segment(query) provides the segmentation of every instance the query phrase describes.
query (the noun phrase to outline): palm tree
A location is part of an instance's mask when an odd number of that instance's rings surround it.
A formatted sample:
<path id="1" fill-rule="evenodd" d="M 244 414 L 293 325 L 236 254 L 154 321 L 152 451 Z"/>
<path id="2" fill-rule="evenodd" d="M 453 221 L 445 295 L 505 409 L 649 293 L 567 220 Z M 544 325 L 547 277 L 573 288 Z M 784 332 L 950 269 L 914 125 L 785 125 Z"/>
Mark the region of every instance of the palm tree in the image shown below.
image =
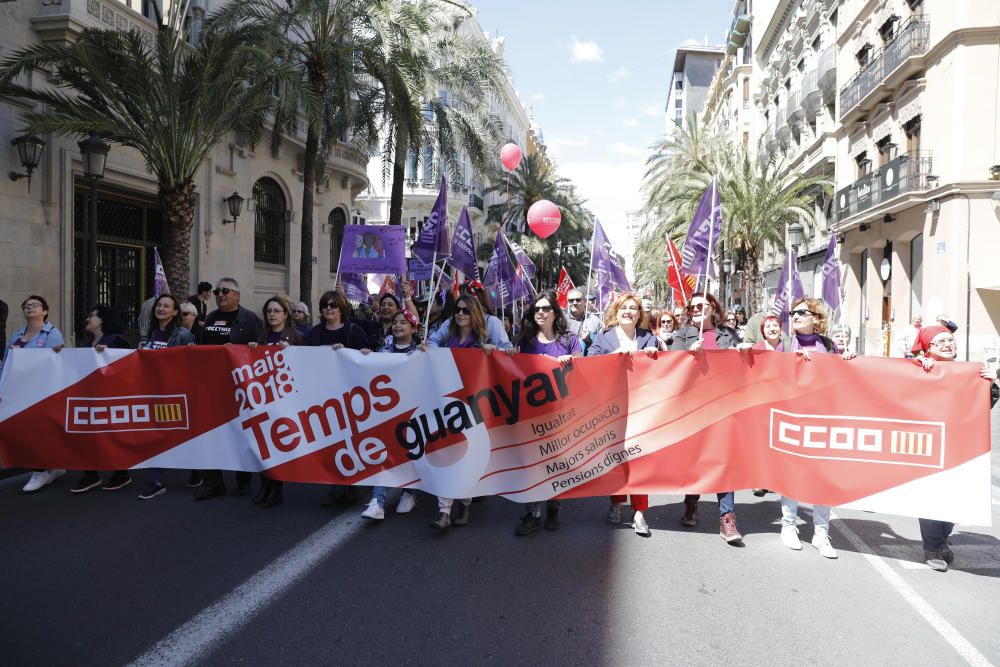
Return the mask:
<path id="1" fill-rule="evenodd" d="M 559 248 L 583 247 L 589 244 L 593 233 L 593 216 L 584 206 L 585 201 L 581 199 L 568 179 L 558 176 L 553 165 L 539 154 L 527 154 L 522 159 L 520 165 L 503 180 L 497 179 L 489 191 L 505 194 L 505 203 L 491 206 L 487 213 L 487 222 L 505 226 L 539 268 L 540 284 L 553 284 L 558 276 L 559 267 L 548 259 L 559 256 Z M 528 209 L 539 200 L 548 200 L 560 207 L 561 221 L 559 229 L 545 240 L 539 239 L 526 230 L 525 225 Z M 569 272 L 581 281 L 586 274 L 589 254 L 564 252 L 561 259 Z"/>
<path id="2" fill-rule="evenodd" d="M 494 163 L 501 136 L 499 120 L 487 112 L 490 96 L 499 97 L 506 81 L 503 60 L 478 36 L 460 34 L 459 29 L 467 10 L 445 0 L 415 0 L 409 4 L 413 10 L 410 26 L 418 32 L 407 39 L 390 39 L 380 35 L 375 38 L 382 46 L 359 54 L 360 66 L 381 86 L 380 97 L 375 106 L 384 122 L 381 148 L 384 182 L 392 181 L 388 224 L 401 224 L 406 164 L 409 159 L 422 160 L 425 146 L 437 153 L 441 171 L 447 171 L 454 186 L 463 185 L 461 178 L 465 154 L 476 172 L 487 175 L 495 171 Z M 388 13 L 384 24 L 399 24 Z"/>
<path id="3" fill-rule="evenodd" d="M 682 164 L 686 156 L 670 153 L 677 148 L 670 146 L 662 149 L 665 155 L 654 155 L 647 163 L 658 168 L 646 170 L 646 210 L 651 214 L 636 254 L 636 273 L 655 285 L 663 283 L 667 264 L 664 240 L 667 235 L 676 240 L 684 236 L 702 194 L 714 176 L 718 176 L 720 201 L 723 209 L 723 230 L 719 240 L 733 259 L 734 265 L 747 271 L 751 303 L 757 303 L 759 265 L 765 244 L 783 246 L 787 225 L 798 220 L 811 227 L 815 222 L 812 204 L 818 192 L 832 192 L 832 182 L 821 176 L 806 176 L 797 172 L 787 173 L 785 159 L 762 162 L 748 147 L 714 144 L 704 161 L 690 161 L 691 169 L 679 169 L 668 177 L 661 167 L 672 159 Z M 704 145 L 713 145 L 715 140 L 706 137 Z"/>
<path id="4" fill-rule="evenodd" d="M 267 81 L 282 77 L 282 68 L 275 65 L 272 54 L 255 46 L 255 28 L 240 33 L 208 29 L 194 48 L 186 44 L 182 34 L 163 25 L 148 47 L 139 31 L 84 30 L 72 45 L 38 44 L 13 53 L 0 64 L 0 96 L 21 98 L 41 106 L 19 114 L 29 133 L 79 136 L 93 133 L 110 142 L 135 149 L 157 179 L 165 224 L 164 265 L 170 285 L 180 294 L 189 293 L 191 235 L 195 206 L 195 176 L 210 151 L 233 130 L 249 142 L 257 141 L 273 101 Z M 56 71 L 61 82 L 56 88 L 37 88 L 18 82 L 20 76 L 34 70 Z"/>
<path id="5" fill-rule="evenodd" d="M 330 150 L 348 129 L 353 129 L 363 144 L 377 139 L 378 117 L 371 107 L 375 90 L 363 74 L 358 62 L 380 57 L 385 49 L 409 43 L 410 35 L 423 28 L 422 17 L 410 4 L 395 0 L 252 0 L 230 3 L 213 18 L 213 22 L 230 30 L 241 30 L 250 27 L 272 27 L 271 31 L 257 31 L 266 40 L 263 46 L 269 51 L 277 53 L 294 75 L 285 79 L 285 85 L 274 85 L 278 95 L 271 137 L 272 151 L 276 154 L 285 137 L 298 131 L 301 116 L 305 118 L 306 138 L 303 159 L 303 184 L 299 291 L 301 300 L 310 303 L 313 279 L 312 259 L 314 243 L 313 205 L 316 186 L 324 169 L 324 161 Z"/>

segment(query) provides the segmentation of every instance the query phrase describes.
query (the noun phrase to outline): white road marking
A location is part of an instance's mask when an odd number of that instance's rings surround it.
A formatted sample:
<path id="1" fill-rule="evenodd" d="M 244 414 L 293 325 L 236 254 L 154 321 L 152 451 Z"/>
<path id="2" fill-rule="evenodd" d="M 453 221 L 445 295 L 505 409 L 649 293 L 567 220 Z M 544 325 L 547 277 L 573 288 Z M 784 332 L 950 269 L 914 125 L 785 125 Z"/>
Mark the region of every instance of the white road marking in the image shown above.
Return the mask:
<path id="1" fill-rule="evenodd" d="M 992 663 L 981 653 L 952 625 L 890 567 L 883 558 L 875 554 L 863 539 L 841 521 L 830 524 L 845 537 L 853 545 L 900 596 L 904 598 L 924 620 L 928 622 L 941 637 L 951 645 L 968 664 L 977 667 L 992 667 Z M 836 517 L 831 513 L 831 519 Z"/>
<path id="2" fill-rule="evenodd" d="M 340 516 L 317 530 L 294 547 L 277 558 L 228 594 L 204 609 L 169 635 L 158 642 L 130 665 L 136 666 L 178 666 L 190 664 L 209 655 L 213 649 L 238 630 L 357 532 L 362 524 L 358 521 L 349 521 Z"/>

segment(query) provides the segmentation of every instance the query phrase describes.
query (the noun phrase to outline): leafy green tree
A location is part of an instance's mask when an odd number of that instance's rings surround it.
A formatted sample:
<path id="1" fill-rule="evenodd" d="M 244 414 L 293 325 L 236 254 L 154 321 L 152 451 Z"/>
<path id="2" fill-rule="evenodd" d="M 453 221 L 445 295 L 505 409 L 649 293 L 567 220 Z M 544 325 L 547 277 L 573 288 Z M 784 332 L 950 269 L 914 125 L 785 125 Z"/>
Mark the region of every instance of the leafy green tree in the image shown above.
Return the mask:
<path id="1" fill-rule="evenodd" d="M 810 226 L 815 224 L 813 203 L 818 193 L 832 191 L 832 183 L 824 178 L 788 171 L 785 160 L 761 160 L 756 152 L 742 145 L 734 146 L 705 131 L 692 119 L 684 131 L 667 140 L 656 143 L 647 164 L 644 186 L 648 219 L 636 252 L 635 269 L 640 282 L 664 287 L 666 283 L 667 261 L 665 242 L 667 236 L 678 242 L 684 237 L 702 195 L 714 176 L 718 176 L 720 200 L 723 212 L 723 230 L 719 241 L 733 261 L 734 267 L 746 271 L 752 304 L 759 303 L 759 265 L 765 245 L 783 247 L 786 227 L 795 220 Z"/>
<path id="2" fill-rule="evenodd" d="M 250 142 L 257 141 L 273 103 L 268 83 L 284 76 L 284 69 L 274 63 L 274 55 L 257 46 L 254 26 L 242 32 L 207 30 L 194 48 L 184 41 L 183 34 L 162 26 L 149 47 L 140 32 L 85 29 L 72 45 L 38 44 L 10 54 L 0 65 L 0 96 L 17 98 L 37 104 L 36 108 L 19 114 L 29 133 L 83 136 L 93 132 L 105 140 L 137 151 L 157 180 L 165 225 L 164 262 L 169 283 L 178 294 L 189 293 L 191 237 L 195 208 L 195 176 L 208 154 L 233 130 Z M 56 87 L 38 86 L 21 77 L 37 69 L 55 72 L 60 82 Z"/>

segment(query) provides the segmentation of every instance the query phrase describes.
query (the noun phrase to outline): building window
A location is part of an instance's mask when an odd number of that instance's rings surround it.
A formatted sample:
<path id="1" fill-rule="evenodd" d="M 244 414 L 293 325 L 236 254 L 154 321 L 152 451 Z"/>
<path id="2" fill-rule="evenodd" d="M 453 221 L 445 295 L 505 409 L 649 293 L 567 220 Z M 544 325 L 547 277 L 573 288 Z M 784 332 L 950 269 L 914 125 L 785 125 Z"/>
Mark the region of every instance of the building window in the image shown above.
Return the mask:
<path id="1" fill-rule="evenodd" d="M 675 90 L 680 91 L 684 90 L 683 89 L 683 80 L 678 78 L 675 82 Z"/>
<path id="2" fill-rule="evenodd" d="M 921 116 L 917 116 L 912 119 L 903 125 L 903 129 L 906 136 L 906 151 L 913 157 L 917 157 L 920 150 Z"/>
<path id="3" fill-rule="evenodd" d="M 876 143 L 879 154 L 879 166 L 881 167 L 895 157 L 897 145 L 891 142 L 891 135 L 887 135 Z"/>
<path id="4" fill-rule="evenodd" d="M 683 104 L 683 100 L 681 99 L 676 99 L 675 102 L 675 108 L 677 109 L 681 109 Z"/>
<path id="5" fill-rule="evenodd" d="M 355 213 L 352 217 L 352 225 L 366 225 L 366 218 L 361 217 L 359 213 Z"/>
<path id="6" fill-rule="evenodd" d="M 330 227 L 331 238 L 330 249 L 330 271 L 334 272 L 338 270 L 341 251 L 347 219 L 346 214 L 342 208 L 338 207 L 329 212 L 328 223 Z"/>
<path id="7" fill-rule="evenodd" d="M 922 286 L 923 234 L 919 234 L 911 240 L 910 259 L 910 283 L 911 287 L 910 300 L 910 318 L 922 312 L 921 302 Z"/>
<path id="8" fill-rule="evenodd" d="M 743 132 L 742 137 L 742 143 L 744 147 L 748 146 L 749 142 L 749 132 Z"/>
<path id="9" fill-rule="evenodd" d="M 289 217 L 285 197 L 278 183 L 271 178 L 262 177 L 253 185 L 253 197 L 255 204 L 255 229 L 254 258 L 256 262 L 283 266 L 287 264 L 287 241 Z"/>
<path id="10" fill-rule="evenodd" d="M 857 178 L 862 178 L 871 172 L 871 159 L 868 158 L 866 152 L 861 152 L 855 159 L 857 167 Z"/>
<path id="11" fill-rule="evenodd" d="M 870 43 L 866 43 L 855 55 L 856 60 L 861 68 L 867 65 L 871 57 L 874 47 Z"/>
<path id="12" fill-rule="evenodd" d="M 742 80 L 742 100 L 744 104 L 744 108 L 747 108 L 750 98 L 750 82 L 749 77 L 744 77 Z"/>
<path id="13" fill-rule="evenodd" d="M 909 8 L 911 18 L 919 18 L 922 14 L 923 4 L 923 0 L 906 0 L 907 4 Z"/>
<path id="14" fill-rule="evenodd" d="M 884 23 L 878 29 L 879 34 L 884 44 L 891 42 L 894 38 L 896 34 L 896 28 L 900 17 L 893 15 Z"/>

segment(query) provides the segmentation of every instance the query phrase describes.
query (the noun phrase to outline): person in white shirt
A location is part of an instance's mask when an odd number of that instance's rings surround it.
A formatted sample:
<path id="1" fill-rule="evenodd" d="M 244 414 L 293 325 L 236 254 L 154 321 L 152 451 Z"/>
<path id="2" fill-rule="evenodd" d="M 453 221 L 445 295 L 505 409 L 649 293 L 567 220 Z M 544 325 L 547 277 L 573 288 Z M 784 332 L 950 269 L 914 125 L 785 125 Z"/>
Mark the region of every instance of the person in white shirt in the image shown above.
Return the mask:
<path id="1" fill-rule="evenodd" d="M 922 315 L 917 314 L 912 317 L 911 324 L 905 327 L 900 331 L 891 348 L 891 352 L 890 356 L 897 358 L 911 358 L 914 356 L 911 350 L 916 340 L 922 326 L 923 320 Z"/>

